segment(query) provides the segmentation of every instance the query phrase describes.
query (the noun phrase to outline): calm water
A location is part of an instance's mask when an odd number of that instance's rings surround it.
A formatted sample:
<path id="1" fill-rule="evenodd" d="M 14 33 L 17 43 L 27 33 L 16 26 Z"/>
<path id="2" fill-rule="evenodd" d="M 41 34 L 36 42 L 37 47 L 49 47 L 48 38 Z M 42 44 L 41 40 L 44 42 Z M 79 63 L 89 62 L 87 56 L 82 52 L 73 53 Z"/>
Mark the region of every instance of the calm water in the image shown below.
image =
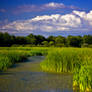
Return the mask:
<path id="1" fill-rule="evenodd" d="M 44 57 L 42 56 L 32 56 L 34 57 L 30 57 L 26 62 L 15 64 L 13 68 L 7 70 L 9 71 L 2 73 L 0 73 L 0 92 L 73 92 L 72 89 L 72 75 L 66 74 L 60 74 L 46 73 L 41 71 L 39 63 L 43 60 L 44 60 Z"/>

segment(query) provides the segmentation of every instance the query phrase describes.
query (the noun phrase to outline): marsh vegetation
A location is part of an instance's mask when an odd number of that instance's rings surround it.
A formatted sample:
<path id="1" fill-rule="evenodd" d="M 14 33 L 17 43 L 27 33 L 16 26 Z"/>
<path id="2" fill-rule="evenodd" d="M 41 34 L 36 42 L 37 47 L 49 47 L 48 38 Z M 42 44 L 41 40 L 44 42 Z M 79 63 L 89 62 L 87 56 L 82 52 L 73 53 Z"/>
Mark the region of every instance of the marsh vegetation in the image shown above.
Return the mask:
<path id="1" fill-rule="evenodd" d="M 26 58 L 27 59 L 28 56 L 33 56 L 42 55 L 46 55 L 47 53 L 48 48 L 38 48 L 34 47 L 36 48 L 32 48 L 28 47 L 30 48 L 26 47 L 28 48 L 22 47 L 0 47 L 0 71 L 3 71 L 8 70 L 6 69 L 10 67 L 14 64 L 19 62 L 23 62 Z"/>
<path id="2" fill-rule="evenodd" d="M 92 49 L 90 48 L 68 48 L 46 47 L 1 47 L 0 50 L 0 71 L 5 71 L 10 67 L 14 65 L 15 63 L 22 62 L 30 56 L 40 56 L 38 55 L 42 56 L 44 55 L 46 57 L 45 60 L 43 60 L 40 64 L 42 70 L 46 72 L 60 73 L 62 74 L 66 73 L 64 74 L 73 74 L 73 86 L 77 86 L 81 89 L 80 90 L 84 92 L 84 91 L 88 91 L 92 90 Z"/>
<path id="3" fill-rule="evenodd" d="M 92 89 L 92 49 L 88 48 L 56 48 L 56 49 L 54 48 L 52 49 L 48 52 L 48 54 L 46 58 L 41 64 L 42 69 L 45 71 L 51 72 L 64 73 L 72 73 L 73 75 L 73 84 L 75 87 L 75 85 L 79 86 L 80 90 L 84 91 L 82 92 L 87 91 Z"/>

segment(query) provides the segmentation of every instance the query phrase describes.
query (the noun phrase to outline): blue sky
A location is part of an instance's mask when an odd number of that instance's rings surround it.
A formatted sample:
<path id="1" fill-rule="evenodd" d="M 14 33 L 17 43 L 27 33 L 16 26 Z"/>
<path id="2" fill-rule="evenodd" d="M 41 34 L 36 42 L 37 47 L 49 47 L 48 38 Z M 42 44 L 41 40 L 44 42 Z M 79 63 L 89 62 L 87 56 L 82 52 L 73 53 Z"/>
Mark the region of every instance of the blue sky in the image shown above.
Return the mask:
<path id="1" fill-rule="evenodd" d="M 10 34 L 21 35 L 27 35 L 30 33 L 36 34 L 40 34 L 45 36 L 54 35 L 61 35 L 65 36 L 70 35 L 79 35 L 92 34 L 92 17 L 91 19 L 92 14 L 91 9 L 92 11 L 92 0 L 0 0 L 0 31 L 3 32 L 9 32 Z"/>

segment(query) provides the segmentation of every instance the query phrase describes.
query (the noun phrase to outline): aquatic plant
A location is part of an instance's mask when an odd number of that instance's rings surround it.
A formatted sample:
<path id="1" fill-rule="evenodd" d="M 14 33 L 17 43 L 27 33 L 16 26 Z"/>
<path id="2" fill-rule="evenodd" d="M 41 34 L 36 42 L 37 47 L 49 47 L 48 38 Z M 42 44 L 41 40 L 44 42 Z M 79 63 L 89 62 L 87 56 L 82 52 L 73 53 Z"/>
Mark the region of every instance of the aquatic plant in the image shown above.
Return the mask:
<path id="1" fill-rule="evenodd" d="M 8 69 L 7 68 L 11 67 L 14 63 L 21 62 L 25 61 L 24 60 L 25 58 L 26 60 L 28 56 L 33 56 L 42 55 L 46 55 L 48 51 L 48 48 L 38 47 L 0 47 L 0 71 L 4 71 Z"/>
<path id="2" fill-rule="evenodd" d="M 42 63 L 41 61 L 41 66 L 43 70 L 44 71 L 53 72 L 68 73 L 73 73 L 73 79 L 74 83 L 76 80 L 77 85 L 78 84 L 80 88 L 80 90 L 85 91 L 83 90 L 88 90 L 92 89 L 92 49 L 88 48 L 55 48 L 51 49 L 48 53 L 48 54 L 46 58 Z"/>

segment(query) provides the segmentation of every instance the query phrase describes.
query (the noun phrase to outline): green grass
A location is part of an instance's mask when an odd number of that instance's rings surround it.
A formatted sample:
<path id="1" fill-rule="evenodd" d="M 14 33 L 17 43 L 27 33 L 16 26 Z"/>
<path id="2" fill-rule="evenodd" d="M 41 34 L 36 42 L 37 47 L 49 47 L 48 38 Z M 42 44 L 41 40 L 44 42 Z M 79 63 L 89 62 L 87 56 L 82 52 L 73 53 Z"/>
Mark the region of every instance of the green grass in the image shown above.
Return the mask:
<path id="1" fill-rule="evenodd" d="M 6 70 L 14 64 L 19 62 L 23 62 L 25 58 L 26 60 L 28 56 L 35 56 L 42 55 L 46 55 L 48 51 L 48 48 L 46 48 L 40 47 L 42 48 L 36 47 L 0 47 L 0 71 L 5 71 Z"/>
<path id="2" fill-rule="evenodd" d="M 44 72 L 45 71 L 49 72 L 66 73 L 72 73 L 73 75 L 73 79 L 74 85 L 77 84 L 83 92 L 85 91 L 83 90 L 88 90 L 90 89 L 91 91 L 92 87 L 92 49 L 90 48 L 60 48 L 50 47 L 52 48 L 44 47 L 0 47 L 0 71 L 4 71 L 6 70 L 14 64 L 19 62 L 23 62 L 25 58 L 26 60 L 28 56 L 35 56 L 42 55 L 46 55 L 46 59 L 42 62 L 41 61 L 41 66 Z"/>
<path id="3" fill-rule="evenodd" d="M 42 66 L 43 71 L 53 72 L 64 73 L 73 73 L 73 78 L 74 84 L 76 83 L 80 88 L 83 92 L 86 90 L 92 89 L 92 49 L 90 48 L 56 48 L 56 49 L 54 48 L 49 51 L 47 56 L 45 60 L 41 63 L 41 68 Z"/>
<path id="4" fill-rule="evenodd" d="M 0 52 L 0 71 L 4 71 L 8 69 L 7 68 L 11 67 L 14 63 L 18 62 L 22 62 L 23 60 L 27 58 L 28 54 L 24 52 L 20 51 L 22 52 L 18 51 L 2 51 L 4 52 Z"/>

